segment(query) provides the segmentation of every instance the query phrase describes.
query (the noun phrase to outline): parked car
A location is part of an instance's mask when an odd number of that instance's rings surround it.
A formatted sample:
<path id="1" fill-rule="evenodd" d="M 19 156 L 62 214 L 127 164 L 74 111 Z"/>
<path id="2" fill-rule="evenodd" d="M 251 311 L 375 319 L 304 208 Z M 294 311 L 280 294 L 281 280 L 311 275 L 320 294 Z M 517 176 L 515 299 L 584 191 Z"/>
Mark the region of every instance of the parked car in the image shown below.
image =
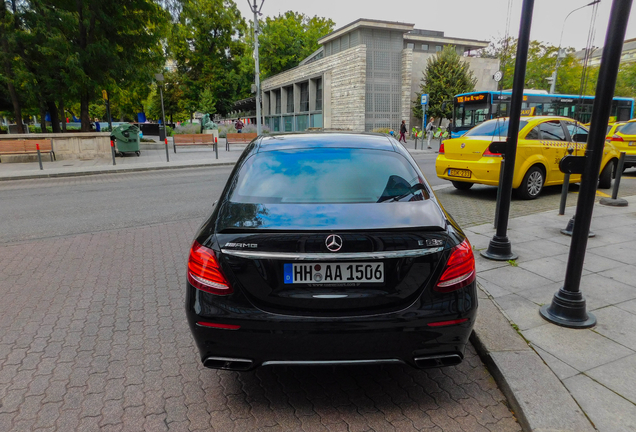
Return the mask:
<path id="1" fill-rule="evenodd" d="M 204 367 L 242 371 L 264 365 L 405 363 L 418 368 L 447 366 L 461 363 L 477 311 L 473 249 L 461 229 L 440 205 L 416 163 L 401 144 L 385 134 L 310 133 L 261 136 L 250 143 L 241 155 L 214 210 L 195 236 L 188 263 L 186 287 L 186 315 Z"/>
<path id="2" fill-rule="evenodd" d="M 607 142 L 612 144 L 619 152 L 625 152 L 624 170 L 625 169 L 636 166 L 636 119 L 632 119 L 618 127 L 613 131 L 608 132 Z"/>
<path id="3" fill-rule="evenodd" d="M 539 196 L 544 186 L 563 184 L 564 175 L 559 168 L 559 161 L 571 150 L 574 155 L 584 155 L 589 130 L 570 118 L 553 116 L 530 116 L 520 118 L 518 142 L 513 181 L 513 187 L 521 199 L 533 199 Z M 492 142 L 507 140 L 509 118 L 500 118 L 487 121 L 471 129 L 461 137 L 444 141 L 436 161 L 436 172 L 439 177 L 451 181 L 454 187 L 461 190 L 468 190 L 475 184 L 481 184 L 497 186 L 499 182 L 501 159 L 501 154 L 492 153 L 489 147 Z M 619 155 L 613 144 L 605 143 L 598 187 L 604 189 L 610 188 L 613 174 Z M 581 175 L 571 174 L 570 183 L 580 182 Z"/>

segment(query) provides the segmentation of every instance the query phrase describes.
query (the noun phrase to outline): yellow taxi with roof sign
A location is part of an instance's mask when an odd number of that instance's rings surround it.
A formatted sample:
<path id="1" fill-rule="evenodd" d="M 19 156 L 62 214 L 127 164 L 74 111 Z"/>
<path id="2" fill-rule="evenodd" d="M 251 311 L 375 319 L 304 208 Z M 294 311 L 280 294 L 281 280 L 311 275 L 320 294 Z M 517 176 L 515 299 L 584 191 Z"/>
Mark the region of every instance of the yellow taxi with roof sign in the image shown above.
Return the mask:
<path id="1" fill-rule="evenodd" d="M 523 116 L 520 120 L 517 150 L 513 180 L 513 188 L 521 199 L 534 199 L 539 195 L 544 186 L 563 184 L 564 175 L 559 168 L 559 161 L 572 149 L 572 155 L 584 155 L 589 130 L 571 118 L 556 116 Z M 489 146 L 493 142 L 506 142 L 509 123 L 509 118 L 499 118 L 484 122 L 471 129 L 461 137 L 444 141 L 440 149 L 436 162 L 436 172 L 439 177 L 451 181 L 454 187 L 461 190 L 469 190 L 473 184 L 498 185 L 502 155 L 490 152 Z M 611 187 L 612 176 L 620 154 L 613 145 L 606 142 L 604 149 L 599 180 L 599 188 L 606 189 Z M 570 183 L 580 182 L 581 175 L 571 174 Z"/>
<path id="2" fill-rule="evenodd" d="M 609 130 L 606 143 L 611 143 L 619 152 L 626 152 L 625 158 L 624 169 L 636 166 L 636 118 L 629 121 L 620 125 L 614 130 Z"/>

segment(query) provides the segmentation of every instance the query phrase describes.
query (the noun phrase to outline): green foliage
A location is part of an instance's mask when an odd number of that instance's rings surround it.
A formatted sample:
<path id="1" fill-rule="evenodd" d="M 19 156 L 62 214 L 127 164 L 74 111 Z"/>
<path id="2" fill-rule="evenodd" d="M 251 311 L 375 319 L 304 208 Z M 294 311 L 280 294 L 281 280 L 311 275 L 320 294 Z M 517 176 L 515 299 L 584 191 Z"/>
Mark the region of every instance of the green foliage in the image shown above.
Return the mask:
<path id="1" fill-rule="evenodd" d="M 202 113 L 209 114 L 214 114 L 216 111 L 216 99 L 210 88 L 211 87 L 205 87 L 204 91 L 201 93 L 199 102 L 198 111 Z"/>
<path id="2" fill-rule="evenodd" d="M 575 94 L 594 95 L 598 73 L 598 67 L 587 66 L 586 79 L 582 80 L 584 69 L 582 63 L 574 56 L 574 48 L 565 48 L 566 57 L 560 61 L 557 73 L 557 80 L 554 92 L 562 94 Z M 555 69 L 557 62 L 558 47 L 534 40 L 529 43 L 527 63 L 524 88 L 550 91 L 550 77 Z M 492 43 L 482 54 L 483 57 L 494 58 L 499 58 L 501 64 L 500 68 L 503 72 L 503 78 L 499 84 L 501 89 L 512 89 L 515 67 L 517 44 L 517 39 L 509 37 Z M 619 87 L 617 83 L 617 91 Z"/>
<path id="3" fill-rule="evenodd" d="M 274 75 L 297 66 L 300 62 L 319 48 L 318 39 L 333 31 L 335 24 L 332 20 L 315 16 L 311 18 L 301 13 L 290 11 L 273 18 L 268 17 L 261 26 L 261 35 L 259 39 L 259 57 L 261 74 L 264 78 Z M 252 61 L 252 71 L 254 70 Z M 249 55 L 251 56 L 251 49 Z"/>
<path id="4" fill-rule="evenodd" d="M 457 94 L 473 91 L 477 81 L 469 67 L 468 63 L 462 61 L 454 46 L 448 45 L 435 56 L 429 58 L 421 82 L 420 91 L 413 103 L 413 113 L 416 118 L 422 119 L 423 115 L 421 103 L 421 94 L 425 93 L 429 94 L 428 115 L 438 118 L 452 118 L 452 98 Z"/>
<path id="5" fill-rule="evenodd" d="M 184 3 L 182 11 L 172 28 L 169 39 L 169 53 L 176 62 L 179 75 L 179 83 L 182 94 L 180 108 L 191 114 L 198 109 L 201 95 L 207 87 L 214 97 L 215 112 L 226 113 L 231 110 L 239 92 L 238 86 L 239 78 L 236 70 L 237 58 L 244 53 L 242 38 L 246 30 L 246 24 L 234 2 L 230 0 L 191 0 Z"/>

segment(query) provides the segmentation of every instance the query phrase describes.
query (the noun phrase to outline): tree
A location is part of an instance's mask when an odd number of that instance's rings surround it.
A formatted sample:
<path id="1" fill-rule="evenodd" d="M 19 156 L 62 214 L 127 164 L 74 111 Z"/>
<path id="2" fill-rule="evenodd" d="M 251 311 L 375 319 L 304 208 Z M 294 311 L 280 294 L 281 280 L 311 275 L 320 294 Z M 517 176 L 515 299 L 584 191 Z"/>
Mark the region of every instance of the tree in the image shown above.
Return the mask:
<path id="1" fill-rule="evenodd" d="M 236 70 L 237 59 L 244 53 L 242 38 L 246 29 L 245 22 L 233 0 L 190 0 L 185 2 L 176 22 L 172 28 L 169 41 L 169 53 L 176 63 L 182 85 L 183 97 L 182 107 L 192 114 L 198 108 L 201 95 L 207 86 L 215 99 L 216 112 L 226 113 L 230 111 L 238 93 L 238 76 Z"/>
<path id="2" fill-rule="evenodd" d="M 428 114 L 440 118 L 452 118 L 452 99 L 457 94 L 473 91 L 477 81 L 469 67 L 468 63 L 462 61 L 454 46 L 446 45 L 443 50 L 427 60 L 427 65 L 421 80 L 421 92 L 417 93 L 417 97 L 413 102 L 413 115 L 420 120 L 423 116 L 421 105 L 421 94 L 425 93 L 429 94 L 428 107 Z"/>
<path id="3" fill-rule="evenodd" d="M 200 99 L 198 109 L 199 112 L 207 114 L 214 114 L 216 111 L 216 100 L 212 92 L 208 86 L 202 93 Z"/>
<path id="4" fill-rule="evenodd" d="M 259 56 L 261 75 L 265 78 L 295 67 L 303 60 L 319 48 L 318 39 L 333 31 L 335 24 L 332 20 L 315 16 L 311 18 L 303 14 L 290 11 L 273 18 L 267 17 L 265 22 L 261 24 L 261 35 L 259 39 Z M 254 69 L 252 62 L 252 70 Z"/>

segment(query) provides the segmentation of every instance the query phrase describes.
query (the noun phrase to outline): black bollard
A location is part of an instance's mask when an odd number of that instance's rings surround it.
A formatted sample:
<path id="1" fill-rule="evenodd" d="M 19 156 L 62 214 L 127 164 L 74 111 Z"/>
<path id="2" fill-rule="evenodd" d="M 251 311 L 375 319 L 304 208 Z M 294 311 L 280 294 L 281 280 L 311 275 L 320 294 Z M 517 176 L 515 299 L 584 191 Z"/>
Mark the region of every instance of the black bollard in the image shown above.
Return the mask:
<path id="1" fill-rule="evenodd" d="M 39 143 L 36 143 L 36 147 L 38 158 L 40 169 L 41 170 L 43 170 L 43 166 L 41 156 L 40 147 Z"/>
<path id="2" fill-rule="evenodd" d="M 113 165 L 116 165 L 115 152 L 115 147 L 114 142 L 111 138 L 111 153 L 112 157 Z"/>
<path id="3" fill-rule="evenodd" d="M 215 146 L 214 144 L 215 150 L 215 156 L 217 160 L 218 158 L 218 139 L 219 138 L 215 137 Z"/>
<path id="4" fill-rule="evenodd" d="M 621 152 L 621 153 L 616 170 L 615 180 L 611 199 L 606 197 L 600 200 L 600 204 L 611 206 L 621 207 L 628 206 L 628 202 L 624 199 L 620 198 L 617 198 L 621 179 L 624 166 L 624 162 L 626 154 L 625 152 Z"/>
<path id="5" fill-rule="evenodd" d="M 165 141 L 165 146 L 166 152 L 167 162 L 169 162 L 169 155 L 168 144 L 168 140 L 166 136 Z M 176 152 L 176 144 L 175 146 L 175 154 Z"/>

